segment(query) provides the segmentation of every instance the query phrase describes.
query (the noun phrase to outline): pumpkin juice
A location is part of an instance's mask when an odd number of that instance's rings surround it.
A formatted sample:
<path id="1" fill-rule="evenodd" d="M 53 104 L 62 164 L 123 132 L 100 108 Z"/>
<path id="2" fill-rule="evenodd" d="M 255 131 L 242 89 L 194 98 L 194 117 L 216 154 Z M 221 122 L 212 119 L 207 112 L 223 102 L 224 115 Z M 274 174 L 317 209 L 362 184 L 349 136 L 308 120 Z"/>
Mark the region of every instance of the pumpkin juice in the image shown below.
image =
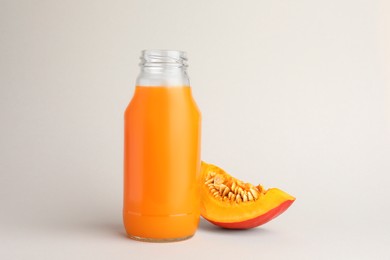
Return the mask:
<path id="1" fill-rule="evenodd" d="M 134 96 L 125 112 L 124 189 L 124 199 L 123 216 L 125 229 L 129 235 L 133 237 L 167 240 L 192 236 L 197 228 L 199 220 L 199 211 L 200 199 L 197 179 L 200 169 L 200 113 L 191 95 L 191 88 L 187 86 L 136 86 Z"/>

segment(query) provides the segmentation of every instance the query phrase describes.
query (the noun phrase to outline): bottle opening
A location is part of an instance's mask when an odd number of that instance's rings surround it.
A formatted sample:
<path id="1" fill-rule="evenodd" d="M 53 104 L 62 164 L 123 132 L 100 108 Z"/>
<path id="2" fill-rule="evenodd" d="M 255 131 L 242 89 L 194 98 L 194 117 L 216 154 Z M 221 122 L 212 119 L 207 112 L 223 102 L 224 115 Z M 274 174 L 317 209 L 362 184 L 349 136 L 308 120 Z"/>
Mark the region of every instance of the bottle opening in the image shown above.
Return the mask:
<path id="1" fill-rule="evenodd" d="M 187 61 L 187 57 L 186 53 L 182 51 L 172 50 L 143 50 L 140 58 L 141 60 L 140 66 L 147 67 L 186 67 L 188 66 Z"/>

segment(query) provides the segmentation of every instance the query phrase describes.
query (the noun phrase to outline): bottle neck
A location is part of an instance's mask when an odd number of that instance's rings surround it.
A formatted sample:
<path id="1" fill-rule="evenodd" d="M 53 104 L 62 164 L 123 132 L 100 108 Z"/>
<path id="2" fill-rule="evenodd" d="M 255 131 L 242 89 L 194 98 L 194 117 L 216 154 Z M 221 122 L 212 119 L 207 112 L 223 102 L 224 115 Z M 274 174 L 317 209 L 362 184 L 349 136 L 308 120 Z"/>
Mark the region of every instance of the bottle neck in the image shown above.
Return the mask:
<path id="1" fill-rule="evenodd" d="M 160 50 L 143 50 L 141 57 L 141 61 L 140 65 L 141 69 L 140 73 L 137 79 L 137 86 L 189 86 L 189 80 L 186 69 L 187 67 L 187 58 L 185 53 L 180 51 Z"/>

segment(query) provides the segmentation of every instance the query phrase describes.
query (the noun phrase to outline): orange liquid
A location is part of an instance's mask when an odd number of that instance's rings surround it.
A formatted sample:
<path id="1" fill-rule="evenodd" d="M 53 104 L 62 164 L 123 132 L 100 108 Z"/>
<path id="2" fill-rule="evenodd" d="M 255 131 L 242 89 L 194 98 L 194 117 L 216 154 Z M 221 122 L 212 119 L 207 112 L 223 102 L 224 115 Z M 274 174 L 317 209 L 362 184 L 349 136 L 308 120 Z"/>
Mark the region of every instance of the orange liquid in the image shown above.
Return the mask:
<path id="1" fill-rule="evenodd" d="M 200 169 L 200 114 L 191 94 L 191 88 L 187 86 L 179 87 L 143 87 L 137 86 L 133 98 L 125 112 L 124 182 L 124 203 L 123 214 L 125 229 L 130 237 L 157 240 L 173 240 L 192 236 L 197 228 L 199 220 L 199 196 L 197 180 Z"/>

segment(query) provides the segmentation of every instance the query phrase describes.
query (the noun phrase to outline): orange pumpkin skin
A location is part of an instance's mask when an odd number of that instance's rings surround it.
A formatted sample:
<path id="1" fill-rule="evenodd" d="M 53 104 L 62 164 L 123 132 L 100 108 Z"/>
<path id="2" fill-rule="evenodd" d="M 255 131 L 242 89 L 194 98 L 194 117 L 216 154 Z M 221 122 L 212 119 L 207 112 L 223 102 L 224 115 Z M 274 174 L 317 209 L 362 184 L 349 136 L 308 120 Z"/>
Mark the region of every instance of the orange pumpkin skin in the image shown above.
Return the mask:
<path id="1" fill-rule="evenodd" d="M 202 162 L 200 179 L 201 201 L 201 214 L 203 218 L 220 227 L 230 229 L 247 229 L 256 227 L 266 223 L 275 218 L 287 210 L 295 200 L 294 197 L 279 189 L 273 188 L 266 190 L 260 185 L 256 186 L 249 183 L 245 183 L 231 176 L 217 166 Z"/>

